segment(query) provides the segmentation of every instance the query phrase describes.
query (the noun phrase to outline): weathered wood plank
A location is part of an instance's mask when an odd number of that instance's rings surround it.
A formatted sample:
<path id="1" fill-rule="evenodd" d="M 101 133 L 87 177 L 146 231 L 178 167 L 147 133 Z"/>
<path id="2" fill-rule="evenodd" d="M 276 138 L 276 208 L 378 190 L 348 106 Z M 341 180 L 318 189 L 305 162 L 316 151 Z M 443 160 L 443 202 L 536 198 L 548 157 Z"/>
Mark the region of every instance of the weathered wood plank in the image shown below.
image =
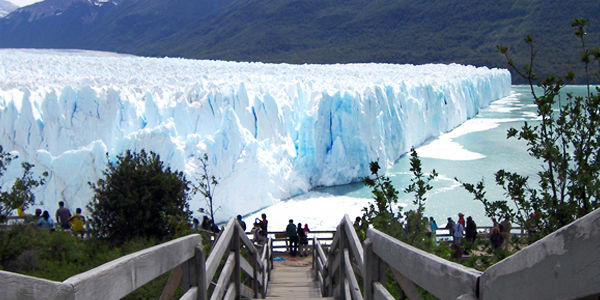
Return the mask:
<path id="1" fill-rule="evenodd" d="M 253 289 L 243 284 L 240 286 L 241 294 L 240 296 L 246 298 L 255 298 Z"/>
<path id="2" fill-rule="evenodd" d="M 181 264 L 194 256 L 194 246 L 202 240 L 199 234 L 193 234 L 127 255 L 80 274 L 71 277 L 64 281 L 65 284 L 71 284 L 74 288 L 76 299 L 91 299 L 97 297 L 97 295 L 102 295 L 104 299 L 119 299 L 166 272 Z"/>
<path id="3" fill-rule="evenodd" d="M 236 290 L 235 283 L 233 282 L 231 282 L 227 288 L 227 290 L 223 298 L 223 300 L 232 300 L 236 298 Z M 220 299 L 219 297 L 218 299 Z"/>
<path id="4" fill-rule="evenodd" d="M 422 299 L 422 298 L 418 292 L 415 285 L 411 281 L 407 279 L 403 276 L 397 270 L 393 268 L 391 268 L 392 273 L 406 296 L 409 300 L 417 300 Z"/>
<path id="5" fill-rule="evenodd" d="M 241 257 L 240 261 L 241 265 L 241 269 L 252 279 L 254 280 L 255 279 L 254 276 L 253 268 L 250 264 L 245 258 Z"/>
<path id="6" fill-rule="evenodd" d="M 352 295 L 352 299 L 361 300 L 363 299 L 359 286 L 358 282 L 355 275 L 351 264 L 350 257 L 348 249 L 344 249 L 344 260 L 345 274 L 344 278 L 349 279 L 350 287 L 350 291 Z"/>
<path id="7" fill-rule="evenodd" d="M 229 251 L 229 245 L 232 238 L 235 232 L 234 227 L 237 221 L 231 218 L 222 232 L 206 260 L 206 274 L 207 280 L 206 287 L 214 276 L 221 260 L 225 253 Z"/>
<path id="8" fill-rule="evenodd" d="M 352 222 L 347 214 L 345 214 L 342 222 L 345 228 L 346 238 L 347 236 L 349 248 L 351 249 L 352 255 L 360 266 L 362 266 L 364 261 L 364 257 L 363 250 L 360 240 L 356 233 Z"/>
<path id="9" fill-rule="evenodd" d="M 189 289 L 179 300 L 196 300 L 197 298 L 197 293 L 198 289 L 197 287 L 193 287 Z"/>
<path id="10" fill-rule="evenodd" d="M 459 296 L 465 294 L 471 294 L 476 295 L 478 277 L 482 274 L 480 271 L 447 261 L 439 257 L 397 240 L 375 229 L 370 228 L 367 233 L 367 237 L 373 242 L 373 252 L 391 267 L 399 271 L 402 276 L 415 283 L 432 294 L 436 297 L 442 299 L 455 299 Z"/>
<path id="11" fill-rule="evenodd" d="M 395 299 L 384 287 L 380 282 L 375 282 L 373 285 L 374 296 L 374 300 L 393 300 Z"/>
<path id="12" fill-rule="evenodd" d="M 241 227 L 237 221 L 235 223 L 235 227 L 237 227 L 238 236 L 241 242 L 248 250 L 251 254 L 252 255 L 256 255 L 258 251 L 257 250 L 253 243 L 248 237 Z"/>
<path id="13" fill-rule="evenodd" d="M 207 286 L 205 258 L 204 251 L 203 247 L 201 243 L 200 243 L 195 246 L 195 255 L 194 259 L 195 265 L 193 266 L 195 269 L 195 277 L 197 289 L 197 295 L 196 300 L 206 300 L 207 296 Z"/>
<path id="14" fill-rule="evenodd" d="M 74 299 L 74 290 L 72 285 L 24 275 L 5 271 L 0 271 L 0 299 L 62 299 L 67 300 Z"/>
<path id="15" fill-rule="evenodd" d="M 231 276 L 234 270 L 235 264 L 235 252 L 231 251 L 224 265 L 210 299 L 213 300 L 222 299 L 224 294 L 229 286 Z"/>
<path id="16" fill-rule="evenodd" d="M 322 248 L 320 243 L 318 243 L 316 247 L 316 250 L 318 254 L 318 257 L 322 260 L 324 268 L 327 268 L 327 263 L 328 265 L 327 259 L 327 255 L 326 257 L 325 253 Z"/>
<path id="17" fill-rule="evenodd" d="M 182 265 L 179 265 L 171 271 L 171 274 L 170 274 L 166 284 L 161 294 L 159 299 L 162 300 L 166 300 L 173 299 L 175 292 L 181 281 L 183 273 L 182 269 Z"/>
<path id="18" fill-rule="evenodd" d="M 551 234 L 500 262 L 487 269 L 480 279 L 480 299 L 571 299 L 600 294 L 600 209 L 598 209 Z"/>
<path id="19" fill-rule="evenodd" d="M 343 288 L 344 294 L 344 299 L 351 300 L 352 300 L 352 295 L 349 280 L 348 282 L 348 278 L 345 278 L 344 281 L 343 285 L 344 289 Z"/>

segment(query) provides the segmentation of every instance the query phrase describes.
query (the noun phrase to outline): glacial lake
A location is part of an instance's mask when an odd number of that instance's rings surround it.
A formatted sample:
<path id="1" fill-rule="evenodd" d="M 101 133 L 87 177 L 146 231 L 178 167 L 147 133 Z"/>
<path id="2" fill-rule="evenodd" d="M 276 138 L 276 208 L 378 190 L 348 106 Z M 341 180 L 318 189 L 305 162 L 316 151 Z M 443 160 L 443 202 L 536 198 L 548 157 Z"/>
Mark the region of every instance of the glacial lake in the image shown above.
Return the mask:
<path id="1" fill-rule="evenodd" d="M 507 130 L 512 127 L 519 129 L 525 121 L 534 124 L 538 122 L 536 108 L 528 86 L 513 86 L 511 95 L 496 101 L 480 111 L 478 115 L 451 131 L 418 147 L 417 151 L 422 161 L 424 172 L 430 172 L 433 168 L 440 174 L 432 184 L 433 188 L 427 195 L 425 215 L 434 217 L 440 227 L 445 225 L 447 217 L 452 217 L 455 221 L 459 212 L 472 217 L 479 226 L 491 225 L 491 220 L 485 216 L 483 205 L 472 197 L 454 177 L 464 182 L 475 183 L 483 178 L 486 185 L 487 198 L 491 200 L 505 199 L 504 191 L 495 184 L 494 175 L 498 170 L 516 171 L 522 175 L 530 176 L 530 185 L 537 185 L 537 172 L 540 168 L 540 162 L 527 155 L 525 143 L 514 138 L 506 139 Z M 372 200 L 371 190 L 360 182 L 351 184 L 316 189 L 308 193 L 281 202 L 246 217 L 246 221 L 250 223 L 263 212 L 267 214 L 270 224 L 270 230 L 284 229 L 289 219 L 294 219 L 295 223 L 308 223 L 310 227 L 321 229 L 334 229 L 345 213 L 353 219 L 362 214 L 361 210 Z M 411 178 L 409 157 L 405 154 L 386 172 L 399 192 L 400 204 L 408 208 L 412 207 L 413 194 L 407 194 L 402 191 L 409 183 Z M 585 96 L 586 90 L 585 86 L 569 86 L 563 91 Z M 567 101 L 564 95 L 561 100 Z"/>

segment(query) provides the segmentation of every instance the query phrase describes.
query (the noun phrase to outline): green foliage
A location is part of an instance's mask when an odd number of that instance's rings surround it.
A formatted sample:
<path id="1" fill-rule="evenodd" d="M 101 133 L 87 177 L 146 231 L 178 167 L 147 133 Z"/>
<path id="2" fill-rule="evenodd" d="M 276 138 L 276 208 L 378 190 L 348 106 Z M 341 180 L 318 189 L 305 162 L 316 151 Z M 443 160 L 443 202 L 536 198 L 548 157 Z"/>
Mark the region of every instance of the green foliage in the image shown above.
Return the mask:
<path id="1" fill-rule="evenodd" d="M 94 197 L 88 206 L 93 230 L 96 237 L 109 239 L 117 243 L 140 237 L 162 240 L 173 236 L 188 223 L 191 216 L 188 204 L 188 195 L 190 183 L 186 179 L 182 172 L 172 171 L 169 167 L 165 167 L 157 154 L 142 150 L 138 153 L 127 151 L 122 155 L 118 156 L 116 162 L 108 164 L 107 168 L 104 172 L 104 178 L 98 180 L 96 184 L 89 183 L 94 191 Z"/>
<path id="2" fill-rule="evenodd" d="M 434 170 L 428 175 L 424 174 L 421 166 L 421 162 L 415 149 L 411 147 L 410 170 L 413 175 L 411 182 L 404 190 L 405 193 L 414 193 L 414 198 L 413 203 L 416 207 L 416 211 L 409 211 L 405 213 L 407 228 L 408 239 L 411 244 L 413 244 L 420 239 L 423 240 L 423 234 L 429 225 L 429 220 L 424 215 L 426 196 L 425 198 L 426 193 L 432 189 L 430 182 L 435 179 L 439 174 Z"/>
<path id="3" fill-rule="evenodd" d="M 362 229 L 366 230 L 368 225 L 372 225 L 374 228 L 396 237 L 400 235 L 402 231 L 401 215 L 402 207 L 397 206 L 398 200 L 398 192 L 393 186 L 388 176 L 379 175 L 380 165 L 375 161 L 370 163 L 370 169 L 372 176 L 363 178 L 364 184 L 372 188 L 374 202 L 369 203 L 368 207 L 363 208 L 362 225 Z M 395 207 L 398 212 L 393 212 Z"/>
<path id="4" fill-rule="evenodd" d="M 21 206 L 24 211 L 31 205 L 35 203 L 35 197 L 33 193 L 33 189 L 44 184 L 48 173 L 44 172 L 41 176 L 36 178 L 32 173 L 32 169 L 35 165 L 22 161 L 21 166 L 23 170 L 23 174 L 15 180 L 13 184 L 7 192 L 0 186 L 0 223 L 5 222 L 6 218 L 10 215 L 12 211 Z M 6 169 L 10 164 L 17 157 L 8 152 L 4 152 L 3 147 L 0 145 L 0 178 L 3 176 Z"/>
<path id="5" fill-rule="evenodd" d="M 86 271 L 123 256 L 155 245 L 155 241 L 136 238 L 125 242 L 117 247 L 107 241 L 92 239 L 83 240 L 74 236 L 68 232 L 54 232 L 40 229 L 34 226 L 26 225 L 22 226 L 12 226 L 0 231 L 0 269 L 17 273 L 29 275 L 56 281 L 63 281 L 72 276 Z M 158 298 L 168 277 L 168 273 L 145 285 L 126 297 L 126 299 L 153 299 Z"/>
<path id="6" fill-rule="evenodd" d="M 379 175 L 380 168 L 378 162 L 371 162 L 370 166 L 371 176 L 363 178 L 364 184 L 371 187 L 375 201 L 363 209 L 364 214 L 362 218 L 363 222 L 363 230 L 366 230 L 366 226 L 369 224 L 375 228 L 392 236 L 415 246 L 426 249 L 431 248 L 434 240 L 426 235 L 429 222 L 424 216 L 425 202 L 427 198 L 425 196 L 428 191 L 433 189 L 429 182 L 437 177 L 437 173 L 434 169 L 429 176 L 423 173 L 420 160 L 414 148 L 411 148 L 410 169 L 413 175 L 411 182 L 404 190 L 405 193 L 415 193 L 413 203 L 417 209 L 408 211 L 402 213 L 402 207 L 398 206 L 398 192 L 392 184 L 390 178 L 384 175 Z"/>
<path id="7" fill-rule="evenodd" d="M 201 167 L 201 174 L 196 187 L 195 186 L 194 191 L 199 191 L 204 198 L 206 199 L 207 205 L 209 209 L 208 214 L 209 212 L 211 220 L 215 220 L 214 215 L 215 211 L 219 208 L 215 208 L 214 197 L 214 193 L 216 186 L 218 182 L 215 176 L 211 174 L 209 170 L 208 156 L 205 152 L 200 159 Z M 201 207 L 200 212 L 203 213 L 206 211 Z"/>
<path id="8" fill-rule="evenodd" d="M 533 66 L 536 56 L 531 36 L 524 39 L 530 50 L 530 61 L 524 67 L 518 68 L 509 55 L 506 46 L 498 46 L 498 51 L 504 55 L 510 68 L 529 82 L 540 123 L 535 125 L 525 122 L 520 129 L 510 128 L 506 137 L 526 141 L 528 154 L 541 161 L 542 167 L 538 172 L 539 186 L 534 188 L 528 185 L 529 177 L 500 169 L 496 174 L 496 183 L 503 188 L 507 197 L 513 202 L 512 206 L 506 201 L 488 201 L 485 197 L 483 181 L 475 185 L 463 183 L 464 187 L 474 195 L 475 199 L 483 203 L 489 217 L 501 215 L 524 226 L 534 233 L 540 233 L 530 237 L 535 239 L 550 233 L 599 207 L 600 207 L 600 107 L 599 88 L 594 94 L 590 85 L 590 76 L 594 76 L 596 81 L 600 79 L 600 69 L 594 73 L 590 74 L 593 61 L 600 63 L 600 50 L 587 48 L 585 41 L 587 20 L 578 18 L 572 22 L 576 36 L 581 42 L 581 61 L 584 65 L 587 93 L 584 97 L 567 94 L 566 101 L 562 100 L 561 90 L 566 83 L 574 79 L 574 72 L 569 72 L 563 79 L 553 74 L 535 84 L 537 78 Z"/>

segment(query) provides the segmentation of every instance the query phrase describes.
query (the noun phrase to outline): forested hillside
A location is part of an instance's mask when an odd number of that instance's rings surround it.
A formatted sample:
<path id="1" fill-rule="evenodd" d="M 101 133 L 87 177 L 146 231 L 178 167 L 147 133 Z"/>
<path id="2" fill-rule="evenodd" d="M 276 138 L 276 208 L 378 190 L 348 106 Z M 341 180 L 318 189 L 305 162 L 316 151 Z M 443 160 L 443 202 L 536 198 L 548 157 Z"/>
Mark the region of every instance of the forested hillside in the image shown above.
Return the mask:
<path id="1" fill-rule="evenodd" d="M 542 76 L 554 72 L 562 76 L 568 70 L 582 71 L 577 56 L 571 54 L 582 46 L 575 39 L 570 23 L 574 17 L 584 17 L 590 20 L 588 40 L 591 45 L 600 45 L 600 7 L 597 1 L 530 1 L 510 0 L 488 1 L 441 1 L 305 0 L 121 0 L 116 5 L 94 6 L 81 0 L 57 14 L 40 18 L 31 18 L 34 6 L 16 11 L 0 20 L 0 47 L 77 48 L 113 51 L 152 56 L 177 56 L 191 58 L 298 63 L 347 63 L 351 62 L 424 63 L 455 63 L 505 67 L 504 59 L 495 52 L 496 45 L 505 44 L 517 52 L 517 59 L 529 56 L 522 41 L 527 34 L 533 35 L 538 54 L 537 68 Z"/>

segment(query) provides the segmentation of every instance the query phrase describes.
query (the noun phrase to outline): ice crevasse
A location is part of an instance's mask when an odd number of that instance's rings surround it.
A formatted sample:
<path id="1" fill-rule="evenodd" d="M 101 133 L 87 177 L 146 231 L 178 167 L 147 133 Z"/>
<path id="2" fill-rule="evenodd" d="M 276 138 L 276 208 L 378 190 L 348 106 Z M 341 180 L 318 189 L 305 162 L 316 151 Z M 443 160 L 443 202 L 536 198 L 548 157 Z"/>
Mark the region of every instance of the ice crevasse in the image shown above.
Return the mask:
<path id="1" fill-rule="evenodd" d="M 479 109 L 510 93 L 511 76 L 507 70 L 451 64 L 408 65 L 380 64 L 293 65 L 195 60 L 172 58 L 147 58 L 98 52 L 0 49 L 0 145 L 18 155 L 20 160 L 35 163 L 37 171 L 49 170 L 48 183 L 36 191 L 38 205 L 53 212 L 58 201 L 65 201 L 69 208 L 85 207 L 93 195 L 88 183 L 99 179 L 108 162 L 127 149 L 155 151 L 172 169 L 183 170 L 189 179 L 199 178 L 199 155 L 208 154 L 211 171 L 220 180 L 215 193 L 220 219 L 251 212 L 291 196 L 303 193 L 314 187 L 349 183 L 369 174 L 369 162 L 377 160 L 383 166 L 389 166 L 410 148 L 450 130 L 478 113 Z M 3 179 L 7 183 L 19 172 L 18 162 L 12 164 Z M 190 203 L 193 210 L 205 206 L 205 200 L 196 194 Z"/>

